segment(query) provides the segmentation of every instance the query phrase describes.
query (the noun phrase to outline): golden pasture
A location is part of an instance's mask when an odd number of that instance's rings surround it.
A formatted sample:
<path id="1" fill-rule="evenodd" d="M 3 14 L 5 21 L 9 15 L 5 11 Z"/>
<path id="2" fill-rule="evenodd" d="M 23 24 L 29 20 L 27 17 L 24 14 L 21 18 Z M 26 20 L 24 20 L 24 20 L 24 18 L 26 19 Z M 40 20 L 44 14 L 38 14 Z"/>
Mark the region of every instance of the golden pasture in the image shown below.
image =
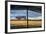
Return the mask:
<path id="1" fill-rule="evenodd" d="M 26 20 L 11 20 L 10 22 L 11 26 L 15 26 L 19 28 L 26 28 L 27 27 L 27 23 L 29 28 L 41 27 L 42 23 L 42 21 L 41 20 L 33 21 L 35 20 L 30 20 L 29 19 L 28 24 Z"/>

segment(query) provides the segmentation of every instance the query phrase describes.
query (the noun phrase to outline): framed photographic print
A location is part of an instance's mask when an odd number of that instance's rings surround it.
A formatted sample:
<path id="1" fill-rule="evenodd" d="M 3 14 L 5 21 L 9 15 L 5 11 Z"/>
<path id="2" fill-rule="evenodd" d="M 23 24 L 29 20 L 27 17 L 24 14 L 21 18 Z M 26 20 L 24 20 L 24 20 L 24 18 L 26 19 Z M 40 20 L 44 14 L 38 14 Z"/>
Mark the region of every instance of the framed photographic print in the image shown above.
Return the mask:
<path id="1" fill-rule="evenodd" d="M 45 3 L 35 2 L 29 2 L 17 1 L 6 1 L 5 4 L 5 30 L 6 34 L 8 32 L 16 32 L 14 33 L 19 32 L 34 32 L 45 31 Z"/>

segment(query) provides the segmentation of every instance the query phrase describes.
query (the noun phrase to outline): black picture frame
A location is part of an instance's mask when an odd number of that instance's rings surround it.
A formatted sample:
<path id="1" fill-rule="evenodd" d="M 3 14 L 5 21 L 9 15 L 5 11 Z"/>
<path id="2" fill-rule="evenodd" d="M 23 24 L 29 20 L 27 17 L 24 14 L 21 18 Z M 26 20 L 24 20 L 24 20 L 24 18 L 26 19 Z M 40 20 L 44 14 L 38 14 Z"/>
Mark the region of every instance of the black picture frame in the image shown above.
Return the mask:
<path id="1" fill-rule="evenodd" d="M 5 33 L 20 33 L 31 32 L 40 32 L 45 31 L 45 3 L 41 2 L 32 2 L 20 1 L 5 1 Z M 7 27 L 7 13 L 8 15 L 7 10 L 8 12 L 7 7 L 7 3 L 10 2 L 17 2 L 28 3 L 33 3 L 40 4 L 44 4 L 44 9 L 43 7 L 44 11 L 44 30 L 32 31 L 28 31 L 16 32 L 8 32 Z"/>

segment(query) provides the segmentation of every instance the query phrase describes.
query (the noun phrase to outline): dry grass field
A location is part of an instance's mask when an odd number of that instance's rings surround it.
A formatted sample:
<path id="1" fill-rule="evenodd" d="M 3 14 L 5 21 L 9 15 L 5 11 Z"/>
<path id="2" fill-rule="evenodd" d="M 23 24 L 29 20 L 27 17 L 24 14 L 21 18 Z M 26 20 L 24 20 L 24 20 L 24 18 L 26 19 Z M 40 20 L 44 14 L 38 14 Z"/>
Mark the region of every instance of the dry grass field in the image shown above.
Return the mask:
<path id="1" fill-rule="evenodd" d="M 28 27 L 34 27 L 32 28 L 37 27 L 41 27 L 42 23 L 42 21 L 28 21 Z"/>
<path id="2" fill-rule="evenodd" d="M 15 28 L 27 28 L 27 21 L 25 20 L 12 20 L 10 21 L 11 27 L 12 28 L 14 29 Z M 42 21 L 40 20 L 35 21 L 33 20 L 29 20 L 28 23 L 28 28 L 36 28 L 41 27 L 42 23 Z"/>

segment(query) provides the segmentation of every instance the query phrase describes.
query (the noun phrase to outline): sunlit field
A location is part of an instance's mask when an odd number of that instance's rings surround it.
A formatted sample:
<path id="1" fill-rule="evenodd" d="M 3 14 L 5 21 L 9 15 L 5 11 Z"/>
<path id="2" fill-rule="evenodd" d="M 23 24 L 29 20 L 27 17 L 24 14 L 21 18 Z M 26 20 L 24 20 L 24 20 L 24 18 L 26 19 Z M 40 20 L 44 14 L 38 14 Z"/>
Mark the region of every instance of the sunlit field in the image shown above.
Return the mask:
<path id="1" fill-rule="evenodd" d="M 12 20 L 10 21 L 11 27 L 11 29 L 15 29 L 22 28 L 28 28 L 26 27 L 31 28 L 37 28 L 41 27 L 42 23 L 42 21 L 40 20 L 29 20 L 27 24 L 27 20 Z"/>

